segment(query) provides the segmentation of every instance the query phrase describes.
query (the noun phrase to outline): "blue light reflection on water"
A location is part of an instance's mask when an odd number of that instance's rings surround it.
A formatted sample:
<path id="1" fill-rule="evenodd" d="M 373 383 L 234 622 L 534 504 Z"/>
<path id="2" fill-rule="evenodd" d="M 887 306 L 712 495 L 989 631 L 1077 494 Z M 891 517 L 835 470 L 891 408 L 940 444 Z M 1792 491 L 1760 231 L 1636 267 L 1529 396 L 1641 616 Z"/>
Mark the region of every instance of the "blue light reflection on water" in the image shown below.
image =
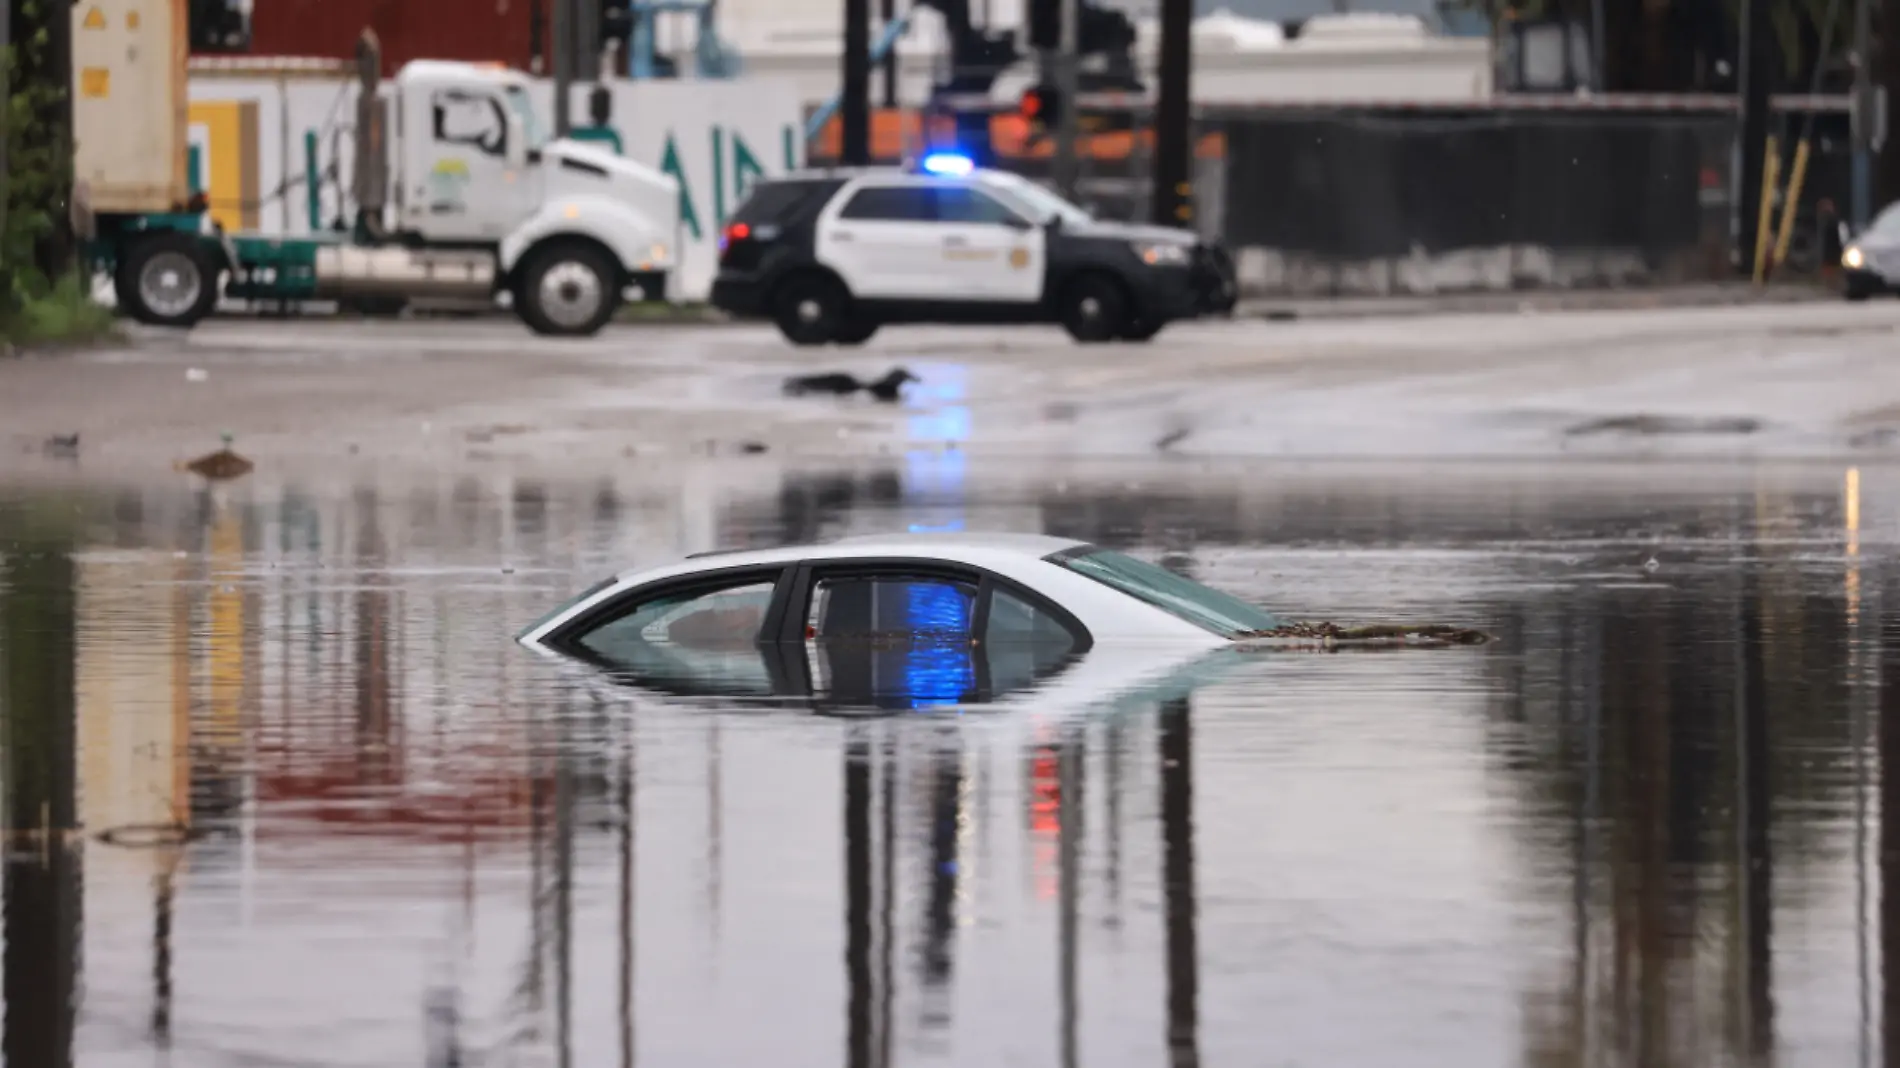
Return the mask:
<path id="1" fill-rule="evenodd" d="M 907 496 L 932 503 L 926 510 L 930 518 L 909 524 L 912 533 L 961 531 L 965 529 L 964 505 L 967 462 L 962 446 L 972 435 L 972 418 L 967 402 L 967 369 L 957 364 L 924 365 L 918 370 L 921 380 L 906 400 L 913 411 L 907 420 L 906 433 L 911 446 L 906 453 L 905 479 Z"/>
<path id="2" fill-rule="evenodd" d="M 907 420 L 906 497 L 929 502 L 923 519 L 908 524 L 911 533 L 964 531 L 967 461 L 962 446 L 971 438 L 972 418 L 968 403 L 967 368 L 957 364 L 926 364 L 917 369 L 921 380 L 906 399 L 912 411 Z M 968 639 L 973 622 L 973 594 L 951 586 L 917 584 L 910 587 L 909 620 L 915 630 L 952 639 L 947 642 L 922 644 L 905 651 L 904 684 L 913 710 L 953 704 L 975 689 L 975 671 Z"/>

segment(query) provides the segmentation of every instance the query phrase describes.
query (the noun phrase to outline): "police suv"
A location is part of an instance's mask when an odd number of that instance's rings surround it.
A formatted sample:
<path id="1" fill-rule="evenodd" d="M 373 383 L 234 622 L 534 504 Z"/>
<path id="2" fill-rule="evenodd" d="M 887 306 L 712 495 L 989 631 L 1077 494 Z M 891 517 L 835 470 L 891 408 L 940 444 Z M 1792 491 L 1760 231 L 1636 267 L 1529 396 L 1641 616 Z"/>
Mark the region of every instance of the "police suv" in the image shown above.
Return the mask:
<path id="1" fill-rule="evenodd" d="M 1231 313 L 1237 295 L 1232 261 L 1225 251 L 1186 230 L 1105 222 L 1021 176 L 973 166 L 964 156 L 929 155 L 916 167 L 801 172 L 758 182 L 721 234 L 719 267 L 710 298 L 717 308 L 739 317 L 771 319 L 794 345 L 862 344 L 884 323 L 987 323 L 1060 322 L 1078 342 L 1147 341 L 1173 320 Z"/>

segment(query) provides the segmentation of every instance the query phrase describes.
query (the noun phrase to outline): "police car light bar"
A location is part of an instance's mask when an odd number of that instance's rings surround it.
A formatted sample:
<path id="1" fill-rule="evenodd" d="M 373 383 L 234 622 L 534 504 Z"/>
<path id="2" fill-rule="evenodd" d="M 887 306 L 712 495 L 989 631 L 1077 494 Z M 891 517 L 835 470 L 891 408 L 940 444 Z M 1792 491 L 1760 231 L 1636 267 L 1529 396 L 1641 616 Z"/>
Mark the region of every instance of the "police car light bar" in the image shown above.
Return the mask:
<path id="1" fill-rule="evenodd" d="M 940 152 L 926 155 L 921 164 L 923 170 L 928 173 L 943 176 L 966 176 L 972 173 L 974 166 L 972 158 L 955 153 Z"/>

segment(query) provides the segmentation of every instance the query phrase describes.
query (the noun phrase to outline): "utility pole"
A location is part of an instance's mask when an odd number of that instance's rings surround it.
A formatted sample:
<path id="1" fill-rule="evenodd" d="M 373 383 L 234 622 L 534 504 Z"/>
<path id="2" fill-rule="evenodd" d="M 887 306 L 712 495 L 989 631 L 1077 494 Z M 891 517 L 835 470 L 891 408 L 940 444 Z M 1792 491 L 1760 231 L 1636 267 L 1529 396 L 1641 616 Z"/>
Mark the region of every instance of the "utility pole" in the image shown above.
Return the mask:
<path id="1" fill-rule="evenodd" d="M 894 41 L 890 50 L 887 54 L 882 73 L 882 88 L 883 106 L 888 109 L 894 109 L 897 105 L 897 88 L 898 80 L 897 51 Z M 896 0 L 880 0 L 880 11 L 881 25 L 887 30 L 896 20 Z"/>
<path id="2" fill-rule="evenodd" d="M 1872 149 L 1871 111 L 1872 95 L 1871 62 L 1871 0 L 1856 0 L 1854 26 L 1851 143 L 1852 148 L 1850 213 L 1849 218 L 1852 230 L 1857 233 L 1865 227 L 1871 215 Z"/>
<path id="3" fill-rule="evenodd" d="M 1753 274 L 1758 237 L 1769 136 L 1770 110 L 1769 89 L 1775 43 L 1769 16 L 1769 0 L 1744 0 L 1740 80 L 1741 120 L 1736 201 L 1732 206 L 1732 228 L 1737 236 L 1737 263 L 1743 275 Z"/>
<path id="4" fill-rule="evenodd" d="M 867 166 L 870 162 L 869 67 L 870 37 L 870 0 L 845 0 L 845 21 L 841 71 L 841 162 L 848 166 Z"/>
<path id="5" fill-rule="evenodd" d="M 13 0 L 0 0 L 0 238 L 4 238 L 8 212 L 9 185 L 7 160 L 10 131 L 8 120 L 12 90 L 12 69 L 4 61 L 10 41 L 10 34 Z M 0 317 L 9 313 L 13 289 L 12 279 L 13 265 L 0 261 Z"/>
<path id="6" fill-rule="evenodd" d="M 571 92 L 575 74 L 575 0 L 553 0 L 552 30 L 554 110 L 555 136 L 565 138 L 571 133 Z"/>
<path id="7" fill-rule="evenodd" d="M 1159 69 L 1154 134 L 1154 153 L 1151 222 L 1160 226 L 1182 227 L 1194 225 L 1191 179 L 1191 106 L 1190 93 L 1192 66 L 1191 33 L 1194 0 L 1161 0 Z"/>
<path id="8" fill-rule="evenodd" d="M 1060 0 L 1060 26 L 1055 78 L 1058 112 L 1053 177 L 1059 193 L 1066 198 L 1074 199 L 1078 173 L 1076 153 L 1079 74 L 1079 6 L 1082 0 Z"/>

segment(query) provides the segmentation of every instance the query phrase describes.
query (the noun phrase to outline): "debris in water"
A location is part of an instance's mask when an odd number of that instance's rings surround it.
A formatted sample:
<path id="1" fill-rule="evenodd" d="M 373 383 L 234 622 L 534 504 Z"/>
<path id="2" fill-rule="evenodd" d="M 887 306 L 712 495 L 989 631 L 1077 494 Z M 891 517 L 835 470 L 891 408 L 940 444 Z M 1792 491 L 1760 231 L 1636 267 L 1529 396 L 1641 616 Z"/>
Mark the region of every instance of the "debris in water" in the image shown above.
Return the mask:
<path id="1" fill-rule="evenodd" d="M 768 451 L 768 446 L 763 443 L 753 441 L 748 441 L 740 444 L 740 452 L 747 454 L 761 454 Z"/>
<path id="2" fill-rule="evenodd" d="M 208 373 L 205 369 L 193 367 L 186 370 L 186 380 L 189 382 L 198 383 L 203 382 L 208 380 Z"/>
<path id="3" fill-rule="evenodd" d="M 922 380 L 900 366 L 888 372 L 883 378 L 870 382 L 863 381 L 845 372 L 797 376 L 785 380 L 783 390 L 787 395 L 798 396 L 810 393 L 829 393 L 841 396 L 861 391 L 868 392 L 879 401 L 890 403 L 900 399 L 902 387 L 907 383 Z"/>
<path id="4" fill-rule="evenodd" d="M 1679 434 L 1751 434 L 1763 429 L 1762 421 L 1752 417 L 1698 417 L 1640 414 L 1602 418 L 1571 426 L 1564 431 L 1567 436 L 1577 436 L 1609 432 L 1617 432 L 1648 435 Z"/>
<path id="5" fill-rule="evenodd" d="M 50 436 L 42 443 L 42 450 L 47 454 L 65 457 L 73 457 L 78 454 L 80 442 L 80 432 L 75 432 L 69 435 L 56 435 Z"/>
<path id="6" fill-rule="evenodd" d="M 254 466 L 252 462 L 231 450 L 232 436 L 228 431 L 221 435 L 224 447 L 217 451 L 198 458 L 185 465 L 186 469 L 208 479 L 216 481 L 235 479 L 251 472 Z"/>
<path id="7" fill-rule="evenodd" d="M 1433 646 L 1486 644 L 1492 640 L 1490 635 L 1478 630 L 1439 624 L 1379 624 L 1345 627 L 1329 622 L 1293 622 L 1274 629 L 1245 632 L 1237 636 L 1242 639 L 1293 639 L 1318 642 L 1327 648 L 1346 643 L 1361 644 L 1390 643 Z"/>

